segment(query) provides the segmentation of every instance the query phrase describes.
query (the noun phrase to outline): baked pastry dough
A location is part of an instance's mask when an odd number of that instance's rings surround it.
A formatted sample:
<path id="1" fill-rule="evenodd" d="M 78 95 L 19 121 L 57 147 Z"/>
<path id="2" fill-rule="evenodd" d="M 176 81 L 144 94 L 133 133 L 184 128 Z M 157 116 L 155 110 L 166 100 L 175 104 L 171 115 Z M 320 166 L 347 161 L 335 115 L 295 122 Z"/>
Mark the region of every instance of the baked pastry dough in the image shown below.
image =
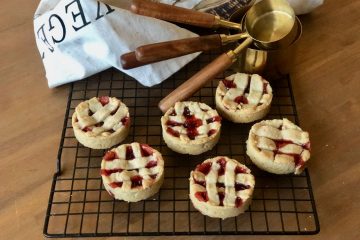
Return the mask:
<path id="1" fill-rule="evenodd" d="M 217 109 L 222 116 L 230 121 L 237 123 L 249 123 L 263 118 L 269 112 L 273 96 L 271 87 L 268 81 L 267 81 L 260 76 L 256 74 L 251 75 L 243 73 L 236 73 L 219 82 L 219 84 L 216 90 L 215 100 Z"/>
<path id="2" fill-rule="evenodd" d="M 196 102 L 186 101 L 184 102 L 178 102 L 165 113 L 161 120 L 163 136 L 165 142 L 169 148 L 179 153 L 186 154 L 197 155 L 212 149 L 218 141 L 220 136 L 221 118 L 216 111 L 205 104 Z"/>
<path id="3" fill-rule="evenodd" d="M 75 111 L 72 116 L 72 124 L 75 136 L 78 141 L 85 146 L 94 149 L 107 149 L 123 141 L 128 135 L 130 127 L 130 118 L 127 106 L 118 99 L 114 97 L 102 96 L 104 97 L 94 97 L 86 101 L 80 103 L 75 109 Z"/>
<path id="4" fill-rule="evenodd" d="M 131 202 L 136 202 L 150 197 L 158 192 L 164 180 L 164 162 L 161 154 L 156 150 L 145 144 L 140 144 L 135 142 L 130 144 L 124 144 L 107 152 L 103 158 L 101 165 L 101 175 L 105 189 L 116 199 Z"/>
<path id="5" fill-rule="evenodd" d="M 227 157 L 220 156 L 206 160 L 197 166 L 195 170 L 190 173 L 190 198 L 195 208 L 201 212 L 201 213 L 210 217 L 226 219 L 224 218 L 234 217 L 245 211 L 248 207 L 251 201 L 255 184 L 255 180 L 250 170 L 245 165 L 241 164 L 235 160 Z"/>
<path id="6" fill-rule="evenodd" d="M 280 174 L 287 174 L 291 173 L 300 174 L 303 170 L 307 161 L 310 159 L 310 145 L 309 134 L 285 118 L 283 119 L 269 120 L 265 120 L 255 124 L 251 128 L 247 142 L 247 154 L 255 165 L 262 169 L 271 173 Z"/>

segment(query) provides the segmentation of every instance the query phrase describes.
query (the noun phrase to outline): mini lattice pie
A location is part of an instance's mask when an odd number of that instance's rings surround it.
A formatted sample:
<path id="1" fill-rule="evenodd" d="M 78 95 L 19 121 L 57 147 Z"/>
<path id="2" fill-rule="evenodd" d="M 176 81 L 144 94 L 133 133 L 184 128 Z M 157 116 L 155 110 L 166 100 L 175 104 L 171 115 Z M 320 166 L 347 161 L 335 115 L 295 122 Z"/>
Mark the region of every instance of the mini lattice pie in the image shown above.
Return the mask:
<path id="1" fill-rule="evenodd" d="M 163 137 L 168 147 L 179 153 L 197 155 L 212 149 L 218 141 L 220 136 L 221 118 L 216 111 L 205 104 L 196 102 L 187 101 L 185 102 L 177 102 L 174 107 L 171 107 L 164 115 L 161 119 Z"/>
<path id="2" fill-rule="evenodd" d="M 72 124 L 75 136 L 80 143 L 87 147 L 95 149 L 105 149 L 120 143 L 127 137 L 130 127 L 130 118 L 127 106 L 118 99 L 114 97 L 102 96 L 104 97 L 94 97 L 89 100 L 80 103 L 75 109 L 75 111 L 72 116 Z"/>
<path id="3" fill-rule="evenodd" d="M 150 197 L 158 192 L 164 180 L 164 162 L 161 154 L 156 150 L 145 144 L 133 143 L 129 144 L 124 144 L 107 152 L 103 158 L 101 165 L 101 174 L 104 186 L 108 193 L 116 199 L 131 202 L 136 202 Z"/>
<path id="4" fill-rule="evenodd" d="M 273 96 L 270 84 L 260 76 L 256 74 L 251 75 L 243 73 L 236 73 L 219 82 L 216 92 L 215 101 L 216 99 L 216 108 L 222 116 L 230 121 L 237 123 L 249 123 L 263 118 L 269 112 Z"/>
<path id="5" fill-rule="evenodd" d="M 234 217 L 245 211 L 248 207 L 251 201 L 255 183 L 254 177 L 246 166 L 233 159 L 226 157 L 219 156 L 205 161 L 197 166 L 195 170 L 190 173 L 190 198 L 195 208 L 199 210 L 203 214 L 212 217 L 226 219 L 224 218 Z"/>
<path id="6" fill-rule="evenodd" d="M 256 166 L 266 171 L 277 174 L 287 174 L 291 173 L 300 174 L 305 167 L 305 163 L 310 159 L 310 145 L 309 134 L 285 118 L 282 120 L 265 120 L 255 124 L 251 128 L 247 142 L 247 154 Z"/>

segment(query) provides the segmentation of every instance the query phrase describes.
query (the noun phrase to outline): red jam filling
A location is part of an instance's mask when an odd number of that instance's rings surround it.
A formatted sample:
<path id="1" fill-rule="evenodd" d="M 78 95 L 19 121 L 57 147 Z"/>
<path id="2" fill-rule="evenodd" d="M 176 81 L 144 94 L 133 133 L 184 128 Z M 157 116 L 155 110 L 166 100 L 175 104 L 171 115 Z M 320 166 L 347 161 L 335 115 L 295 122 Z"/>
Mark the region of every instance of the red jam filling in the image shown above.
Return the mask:
<path id="1" fill-rule="evenodd" d="M 142 156 L 145 157 L 147 157 L 153 154 L 153 150 L 152 149 L 149 145 L 145 144 L 141 144 L 140 147 Z"/>
<path id="2" fill-rule="evenodd" d="M 107 105 L 109 102 L 109 97 L 107 96 L 102 96 L 98 98 L 99 101 L 102 105 L 103 106 Z"/>
<path id="3" fill-rule="evenodd" d="M 150 176 L 152 179 L 156 179 L 157 175 L 158 174 L 152 174 L 154 175 L 150 175 Z"/>
<path id="4" fill-rule="evenodd" d="M 245 185 L 240 183 L 236 183 L 235 186 L 235 190 L 238 191 L 249 189 L 251 187 L 249 185 Z"/>
<path id="5" fill-rule="evenodd" d="M 288 140 L 272 140 L 275 142 L 277 150 L 278 149 L 279 149 L 289 144 L 293 144 L 293 142 Z"/>
<path id="6" fill-rule="evenodd" d="M 185 128 L 196 128 L 202 125 L 202 121 L 201 119 L 197 119 L 194 115 L 190 117 L 185 120 L 184 125 Z"/>
<path id="7" fill-rule="evenodd" d="M 90 127 L 86 127 L 82 129 L 83 132 L 87 132 L 92 131 L 92 128 Z"/>
<path id="8" fill-rule="evenodd" d="M 243 168 L 239 166 L 238 165 L 235 169 L 235 174 L 239 174 L 242 173 L 246 174 L 247 173 L 246 169 Z"/>
<path id="9" fill-rule="evenodd" d="M 141 176 L 137 175 L 136 176 L 132 176 L 130 179 L 131 181 L 131 188 L 133 188 L 137 187 L 142 186 L 142 182 L 143 178 Z"/>
<path id="10" fill-rule="evenodd" d="M 214 129 L 212 129 L 208 131 L 208 137 L 209 137 L 216 133 L 216 130 Z"/>
<path id="11" fill-rule="evenodd" d="M 276 150 L 273 151 L 275 155 L 278 154 L 282 154 L 286 155 L 291 156 L 294 158 L 295 165 L 296 167 L 301 166 L 299 167 L 304 166 L 305 163 L 301 157 L 301 155 L 300 154 L 282 153 L 280 149 L 285 146 L 289 144 L 296 144 L 292 141 L 288 140 L 272 140 L 275 142 L 276 146 Z M 310 142 L 307 143 L 301 146 L 305 149 L 306 149 L 310 151 Z"/>
<path id="12" fill-rule="evenodd" d="M 181 126 L 184 124 L 180 123 L 170 120 L 169 119 L 166 123 L 166 125 L 174 127 L 175 126 Z"/>
<path id="13" fill-rule="evenodd" d="M 220 204 L 218 205 L 223 206 L 223 203 L 225 196 L 224 192 L 218 192 L 218 195 L 220 203 Z"/>
<path id="14" fill-rule="evenodd" d="M 184 107 L 183 115 L 186 119 L 184 123 L 180 123 L 170 120 L 166 121 L 166 125 L 169 126 L 166 131 L 171 135 L 175 137 L 180 137 L 180 133 L 177 131 L 169 127 L 179 126 L 183 125 L 185 129 L 186 127 L 187 132 L 187 136 L 192 140 L 194 140 L 196 136 L 200 135 L 199 134 L 196 128 L 202 125 L 202 121 L 201 119 L 197 119 L 194 115 L 192 115 L 188 107 Z M 172 113 L 176 114 L 174 110 Z"/>
<path id="15" fill-rule="evenodd" d="M 209 172 L 211 168 L 212 164 L 211 162 L 206 162 L 208 163 L 203 163 L 197 166 L 197 170 L 201 172 L 205 175 L 207 175 Z"/>
<path id="16" fill-rule="evenodd" d="M 232 88 L 236 88 L 237 86 L 234 82 L 233 80 L 229 80 L 223 79 L 225 80 L 222 80 L 223 83 L 227 89 Z"/>
<path id="17" fill-rule="evenodd" d="M 206 185 L 205 181 L 201 181 L 197 180 L 194 178 L 194 180 L 195 184 L 202 185 L 200 186 L 206 187 Z"/>
<path id="18" fill-rule="evenodd" d="M 103 176 L 110 176 L 111 174 L 119 172 L 119 173 L 123 171 L 123 169 L 101 169 L 100 175 L 101 174 Z"/>
<path id="19" fill-rule="evenodd" d="M 203 125 L 203 124 L 202 120 L 195 117 L 191 112 L 188 107 L 184 107 L 183 114 L 185 118 L 185 122 L 184 123 L 180 123 L 175 121 L 169 120 L 166 123 L 167 126 L 173 127 L 178 126 L 183 126 L 185 129 L 186 127 L 187 135 L 191 140 L 194 140 L 199 134 L 197 128 Z M 179 132 L 168 127 L 166 131 L 170 134 L 175 137 L 180 137 L 180 133 Z M 206 120 L 208 124 L 217 121 L 221 121 L 221 117 L 220 116 L 216 116 Z M 217 130 L 211 130 L 208 132 L 208 136 L 209 136 L 213 135 L 216 131 Z M 175 111 L 171 112 L 175 114 Z M 172 116 L 172 114 L 169 115 Z"/>
<path id="20" fill-rule="evenodd" d="M 217 188 L 225 188 L 225 187 L 224 183 L 217 182 L 216 185 Z"/>
<path id="21" fill-rule="evenodd" d="M 267 90 L 268 83 L 267 82 L 263 82 L 263 94 L 267 94 L 268 93 Z"/>
<path id="22" fill-rule="evenodd" d="M 193 114 L 192 115 L 188 107 L 185 107 L 184 110 L 183 114 L 186 119 L 183 125 L 187 130 L 187 136 L 192 140 L 194 140 L 196 136 L 200 135 L 199 134 L 196 128 L 202 125 L 202 121 L 201 119 L 197 119 Z"/>
<path id="23" fill-rule="evenodd" d="M 199 201 L 203 202 L 207 202 L 209 200 L 208 197 L 207 192 L 197 192 L 196 191 L 195 196 Z"/>
<path id="24" fill-rule="evenodd" d="M 94 114 L 89 108 L 88 113 L 88 115 L 91 116 Z"/>
<path id="25" fill-rule="evenodd" d="M 121 119 L 121 121 L 124 126 L 128 126 L 130 122 L 130 118 L 129 117 L 125 117 Z"/>
<path id="26" fill-rule="evenodd" d="M 225 170 L 226 164 L 227 163 L 225 159 L 223 158 L 219 158 L 221 159 L 217 160 L 217 162 L 220 166 L 219 170 L 218 171 L 218 176 L 221 176 L 225 174 Z"/>
<path id="27" fill-rule="evenodd" d="M 235 201 L 235 206 L 238 208 L 242 206 L 243 202 L 241 198 L 237 197 Z"/>
<path id="28" fill-rule="evenodd" d="M 296 167 L 300 166 L 301 167 L 305 165 L 305 163 L 302 159 L 300 155 L 295 155 L 294 158 L 295 165 Z"/>
<path id="29" fill-rule="evenodd" d="M 166 129 L 166 131 L 167 133 L 175 137 L 180 137 L 180 133 L 177 131 L 169 127 Z"/>
<path id="30" fill-rule="evenodd" d="M 119 188 L 117 187 L 121 188 L 123 184 L 123 182 L 111 182 L 113 183 L 109 183 L 109 186 L 113 188 Z"/>
<path id="31" fill-rule="evenodd" d="M 145 167 L 148 168 L 152 168 L 156 166 L 157 166 L 157 161 L 152 160 L 154 161 L 149 161 Z"/>
<path id="32" fill-rule="evenodd" d="M 107 151 L 103 159 L 107 161 L 111 161 L 119 157 L 117 156 L 116 152 L 112 151 L 108 151 L 108 153 Z"/>
<path id="33" fill-rule="evenodd" d="M 133 160 L 135 158 L 132 147 L 131 146 L 127 146 L 126 149 L 126 160 Z"/>
<path id="34" fill-rule="evenodd" d="M 194 140 L 196 136 L 200 135 L 199 134 L 196 128 L 188 128 L 187 131 L 187 137 L 188 135 L 189 139 Z"/>
<path id="35" fill-rule="evenodd" d="M 220 122 L 222 119 L 219 115 L 217 116 L 215 116 L 206 120 L 207 123 L 209 124 L 215 122 Z"/>
<path id="36" fill-rule="evenodd" d="M 243 96 L 239 96 L 234 99 L 234 103 L 235 102 L 239 104 L 241 103 L 244 104 L 248 104 L 248 101 L 246 97 L 242 95 Z"/>

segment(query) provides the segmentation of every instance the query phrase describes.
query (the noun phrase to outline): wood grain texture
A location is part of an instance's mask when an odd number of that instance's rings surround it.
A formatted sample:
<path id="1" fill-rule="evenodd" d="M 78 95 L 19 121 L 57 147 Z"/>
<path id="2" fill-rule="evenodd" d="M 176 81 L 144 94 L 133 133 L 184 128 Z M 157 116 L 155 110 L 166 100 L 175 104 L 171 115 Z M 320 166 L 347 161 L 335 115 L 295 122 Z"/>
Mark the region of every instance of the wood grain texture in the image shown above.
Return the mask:
<path id="1" fill-rule="evenodd" d="M 304 33 L 300 43 L 296 59 L 296 66 L 292 76 L 294 92 L 302 127 L 310 132 L 313 150 L 309 168 L 319 215 L 321 227 L 320 234 L 313 236 L 260 236 L 192 237 L 191 239 L 317 239 L 345 240 L 360 239 L 360 190 L 360 123 L 360 1 L 346 0 L 340 1 L 326 0 L 324 5 L 309 15 L 301 17 L 304 27 Z M 43 239 L 42 233 L 43 221 L 47 203 L 63 121 L 68 91 L 67 87 L 62 87 L 52 90 L 48 89 L 42 64 L 34 40 L 32 19 L 38 1 L 13 0 L 3 1 L 0 11 L 0 97 L 1 105 L 0 132 L 0 239 Z M 188 235 L 172 239 L 189 239 Z M 151 237 L 151 239 L 168 239 L 165 237 Z"/>
<path id="2" fill-rule="evenodd" d="M 124 69 L 129 69 L 136 68 L 142 66 L 143 66 L 150 63 L 151 62 L 145 63 L 147 62 L 141 62 L 137 60 L 135 51 L 131 52 L 129 52 L 124 54 L 120 56 L 120 61 L 123 68 Z"/>
<path id="3" fill-rule="evenodd" d="M 229 68 L 233 64 L 232 59 L 225 53 L 224 53 L 218 57 L 190 78 L 183 83 L 164 98 L 159 102 L 159 107 L 161 111 L 165 113 L 170 107 L 175 105 L 176 102 L 185 100 L 192 96 L 196 92 L 207 83 L 213 79 L 222 72 Z"/>
<path id="4" fill-rule="evenodd" d="M 155 62 L 177 57 L 197 52 L 207 51 L 218 48 L 222 46 L 221 38 L 219 34 L 210 35 L 190 38 L 171 41 L 164 42 L 145 45 L 139 47 L 135 49 L 137 59 L 142 62 Z"/>
<path id="5" fill-rule="evenodd" d="M 199 12 L 192 10 L 170 5 L 148 1 L 138 0 L 132 0 L 131 11 L 137 14 L 148 16 L 177 23 L 182 23 L 200 27 L 211 28 L 216 26 L 215 17 L 211 14 L 203 12 Z"/>

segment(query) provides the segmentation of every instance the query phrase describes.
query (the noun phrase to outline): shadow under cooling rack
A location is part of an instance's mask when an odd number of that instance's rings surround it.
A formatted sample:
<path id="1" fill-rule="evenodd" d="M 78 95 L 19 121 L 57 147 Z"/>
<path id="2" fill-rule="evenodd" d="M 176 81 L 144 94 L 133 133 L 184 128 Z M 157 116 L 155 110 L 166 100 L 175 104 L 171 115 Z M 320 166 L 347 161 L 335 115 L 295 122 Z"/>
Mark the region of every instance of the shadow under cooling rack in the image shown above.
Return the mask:
<path id="1" fill-rule="evenodd" d="M 253 165 L 245 153 L 245 142 L 251 125 L 247 124 L 241 125 L 223 121 L 220 141 L 213 150 L 197 156 L 180 155 L 168 149 L 162 138 L 160 121 L 161 113 L 157 106 L 158 102 L 178 85 L 191 76 L 215 56 L 210 54 L 204 54 L 163 83 L 151 88 L 144 87 L 133 79 L 113 68 L 84 80 L 71 84 L 63 131 L 58 154 L 57 171 L 53 178 L 43 232 L 48 237 L 142 236 L 161 235 L 229 235 L 252 234 L 293 234 L 297 235 L 318 233 L 320 229 L 309 174 L 307 170 L 298 176 L 288 175 L 280 176 L 269 174 L 260 170 Z M 104 189 L 99 172 L 103 150 L 91 150 L 78 143 L 73 134 L 71 123 L 71 116 L 77 103 L 92 97 L 105 95 L 115 96 L 123 101 L 129 108 L 132 121 L 131 131 L 125 143 L 135 142 L 147 143 L 161 152 L 165 160 L 165 181 L 158 194 L 149 199 L 136 203 L 131 203 L 115 200 Z M 190 172 L 196 165 L 206 159 L 218 155 L 226 155 L 247 165 L 255 176 L 256 184 L 252 203 L 248 211 L 237 217 L 224 220 L 214 219 L 201 215 L 191 204 L 188 197 L 188 180 Z M 281 118 L 285 117 L 298 124 L 298 120 L 289 75 L 281 78 L 270 80 L 274 93 L 273 105 L 267 119 Z M 214 94 L 218 80 L 232 73 L 228 71 L 210 83 L 193 96 L 191 100 L 203 102 L 214 108 Z"/>

